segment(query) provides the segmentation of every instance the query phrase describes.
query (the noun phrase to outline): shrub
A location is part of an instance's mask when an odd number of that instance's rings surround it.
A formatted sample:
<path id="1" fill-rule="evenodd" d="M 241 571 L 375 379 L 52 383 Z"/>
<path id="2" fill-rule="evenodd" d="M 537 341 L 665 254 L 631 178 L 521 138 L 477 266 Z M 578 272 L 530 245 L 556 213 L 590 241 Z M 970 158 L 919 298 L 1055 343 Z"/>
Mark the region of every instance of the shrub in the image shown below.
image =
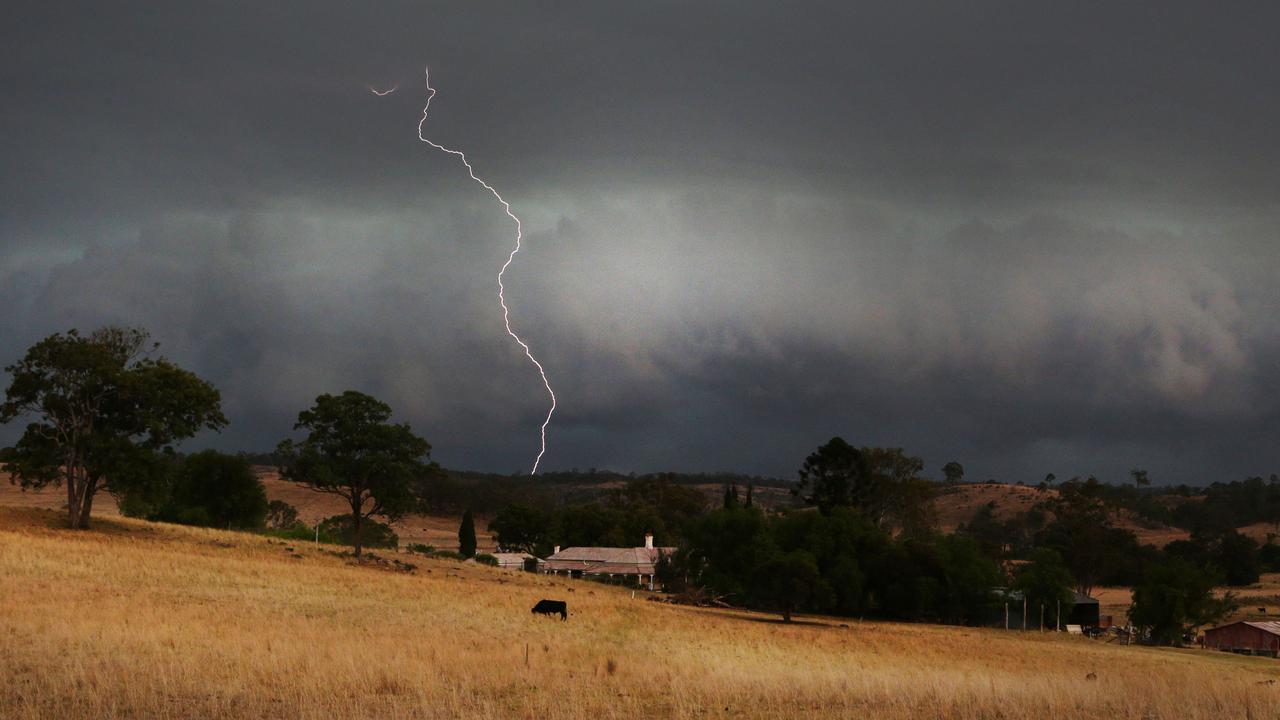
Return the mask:
<path id="1" fill-rule="evenodd" d="M 284 539 L 302 541 L 317 541 L 316 528 L 301 522 L 296 522 L 287 528 L 267 529 L 264 534 L 273 537 Z M 343 544 L 340 538 L 322 529 L 317 540 L 322 543 L 331 544 Z"/>
<path id="2" fill-rule="evenodd" d="M 492 566 L 498 566 L 498 559 L 493 555 L 485 553 L 478 553 L 473 556 L 475 561 L 480 564 Z"/>
<path id="3" fill-rule="evenodd" d="M 430 545 L 419 543 L 412 543 L 407 545 L 406 550 L 410 552 L 419 554 L 430 555 L 434 553 L 436 549 Z"/>
<path id="4" fill-rule="evenodd" d="M 362 524 L 361 533 L 361 546 L 369 548 L 397 548 L 399 543 L 398 536 L 388 525 L 366 517 Z M 322 535 L 328 535 L 334 537 L 339 544 L 355 546 L 354 526 L 352 515 L 335 515 L 320 522 L 320 531 Z"/>
<path id="5" fill-rule="evenodd" d="M 148 476 L 147 482 L 133 482 L 129 492 L 119 495 L 120 508 L 125 515 L 189 525 L 241 529 L 257 529 L 263 527 L 268 511 L 268 503 L 263 485 L 243 458 L 209 450 L 177 460 L 158 459 L 133 469 L 136 473 Z"/>
<path id="6" fill-rule="evenodd" d="M 271 500 L 268 506 L 267 521 L 268 527 L 272 529 L 283 529 L 291 527 L 298 522 L 298 513 L 295 507 L 281 500 Z"/>

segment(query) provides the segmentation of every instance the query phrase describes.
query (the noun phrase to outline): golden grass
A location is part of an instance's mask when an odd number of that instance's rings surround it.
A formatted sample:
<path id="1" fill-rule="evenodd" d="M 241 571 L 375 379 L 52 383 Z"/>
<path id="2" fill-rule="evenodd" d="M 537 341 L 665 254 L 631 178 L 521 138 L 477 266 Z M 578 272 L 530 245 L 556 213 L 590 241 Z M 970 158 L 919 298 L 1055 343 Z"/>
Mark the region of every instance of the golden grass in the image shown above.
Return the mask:
<path id="1" fill-rule="evenodd" d="M 61 516 L 48 510 L 0 507 L 0 669 L 0 718 L 591 718 L 939 717 L 944 718 L 1203 718 L 1275 716 L 1280 685 L 1257 684 L 1280 675 L 1280 663 L 1205 652 L 1122 647 L 1079 638 L 936 626 L 818 620 L 787 626 L 753 613 L 701 610 L 646 602 L 625 590 L 446 561 L 416 559 L 419 569 L 410 575 L 360 565 L 305 544 L 288 545 L 249 535 L 114 519 L 84 533 L 61 529 Z M 568 599 L 572 613 L 567 623 L 530 615 L 529 608 L 542 597 Z"/>

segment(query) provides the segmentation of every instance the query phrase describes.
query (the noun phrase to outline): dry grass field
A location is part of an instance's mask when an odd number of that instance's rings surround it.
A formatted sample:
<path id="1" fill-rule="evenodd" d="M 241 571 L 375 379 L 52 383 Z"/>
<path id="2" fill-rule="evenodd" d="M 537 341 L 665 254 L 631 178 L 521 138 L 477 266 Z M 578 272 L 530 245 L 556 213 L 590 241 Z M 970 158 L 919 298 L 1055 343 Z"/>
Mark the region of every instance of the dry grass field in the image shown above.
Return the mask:
<path id="1" fill-rule="evenodd" d="M 0 665 L 7 675 L 0 687 L 0 718 L 536 718 L 848 718 L 1260 718 L 1280 715 L 1280 662 L 1199 651 L 1125 647 L 1074 637 L 934 626 L 814 619 L 788 626 L 758 614 L 687 608 L 648 602 L 628 591 L 581 581 L 558 580 L 450 561 L 398 556 L 419 564 L 412 574 L 361 564 L 308 544 L 288 545 L 259 536 L 104 518 L 90 532 L 65 531 L 60 514 L 49 510 L 0 506 Z M 530 615 L 531 604 L 543 597 L 568 599 L 572 613 L 567 623 Z"/>

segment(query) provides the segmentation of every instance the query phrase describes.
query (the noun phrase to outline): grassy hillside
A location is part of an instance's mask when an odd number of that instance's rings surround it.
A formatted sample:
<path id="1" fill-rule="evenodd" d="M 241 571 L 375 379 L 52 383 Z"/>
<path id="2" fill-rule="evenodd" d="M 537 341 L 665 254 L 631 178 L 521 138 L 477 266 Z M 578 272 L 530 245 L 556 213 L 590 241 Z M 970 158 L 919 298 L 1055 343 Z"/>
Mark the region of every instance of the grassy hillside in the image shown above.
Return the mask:
<path id="1" fill-rule="evenodd" d="M 789 627 L 757 614 L 693 609 L 647 602 L 625 590 L 437 560 L 421 560 L 413 573 L 357 564 L 324 550 L 246 535 L 117 519 L 101 520 L 92 532 L 62 530 L 58 513 L 35 508 L 0 507 L 0 664 L 8 675 L 0 688 L 0 718 L 536 718 L 540 720 L 620 718 L 913 717 L 1205 718 L 1274 716 L 1280 663 L 1205 652 L 1122 647 L 1076 638 L 961 628 L 817 620 Z M 572 614 L 568 622 L 531 616 L 529 606 L 543 597 L 568 599 Z"/>
<path id="2" fill-rule="evenodd" d="M 1036 487 L 993 483 L 968 483 L 945 487 L 934 501 L 941 531 L 953 533 L 960 525 L 970 522 L 982 506 L 990 506 L 995 517 L 1000 520 L 1007 520 L 1030 510 L 1039 503 L 1055 498 L 1058 494 L 1056 489 L 1041 489 Z M 1142 521 L 1122 509 L 1112 512 L 1112 522 L 1118 527 L 1133 531 L 1140 543 L 1161 547 L 1175 540 L 1187 539 L 1190 535 L 1186 530 Z"/>
<path id="3" fill-rule="evenodd" d="M 334 495 L 318 493 L 296 484 L 282 480 L 274 470 L 264 467 L 255 467 L 255 471 L 262 481 L 269 500 L 281 500 L 297 508 L 301 520 L 312 526 L 330 516 L 351 512 L 343 499 Z M 458 545 L 457 534 L 461 516 L 411 514 L 392 524 L 402 544 L 423 543 L 442 549 L 456 550 Z M 0 505 L 48 509 L 65 511 L 66 499 L 65 490 L 51 486 L 38 491 L 25 491 L 10 483 L 8 474 L 0 473 Z M 121 514 L 112 496 L 104 491 L 94 497 L 94 518 L 120 518 Z M 488 517 L 477 517 L 478 548 L 482 552 L 492 551 L 496 544 L 487 531 Z"/>

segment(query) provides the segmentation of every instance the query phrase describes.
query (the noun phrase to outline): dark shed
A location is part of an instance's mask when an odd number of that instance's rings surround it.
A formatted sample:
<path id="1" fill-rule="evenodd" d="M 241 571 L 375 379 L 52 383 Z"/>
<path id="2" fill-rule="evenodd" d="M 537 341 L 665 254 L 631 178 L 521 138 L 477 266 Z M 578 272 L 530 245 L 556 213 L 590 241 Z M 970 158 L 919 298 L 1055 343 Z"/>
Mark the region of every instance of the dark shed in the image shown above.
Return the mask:
<path id="1" fill-rule="evenodd" d="M 1244 654 L 1277 656 L 1280 652 L 1280 622 L 1266 621 L 1240 621 L 1209 630 L 1205 632 L 1205 647 L 1230 652 Z"/>
<path id="2" fill-rule="evenodd" d="M 1074 604 L 1067 616 L 1066 624 L 1079 625 L 1083 627 L 1098 627 L 1100 623 L 1100 605 L 1098 600 L 1078 592 L 1074 592 Z"/>

